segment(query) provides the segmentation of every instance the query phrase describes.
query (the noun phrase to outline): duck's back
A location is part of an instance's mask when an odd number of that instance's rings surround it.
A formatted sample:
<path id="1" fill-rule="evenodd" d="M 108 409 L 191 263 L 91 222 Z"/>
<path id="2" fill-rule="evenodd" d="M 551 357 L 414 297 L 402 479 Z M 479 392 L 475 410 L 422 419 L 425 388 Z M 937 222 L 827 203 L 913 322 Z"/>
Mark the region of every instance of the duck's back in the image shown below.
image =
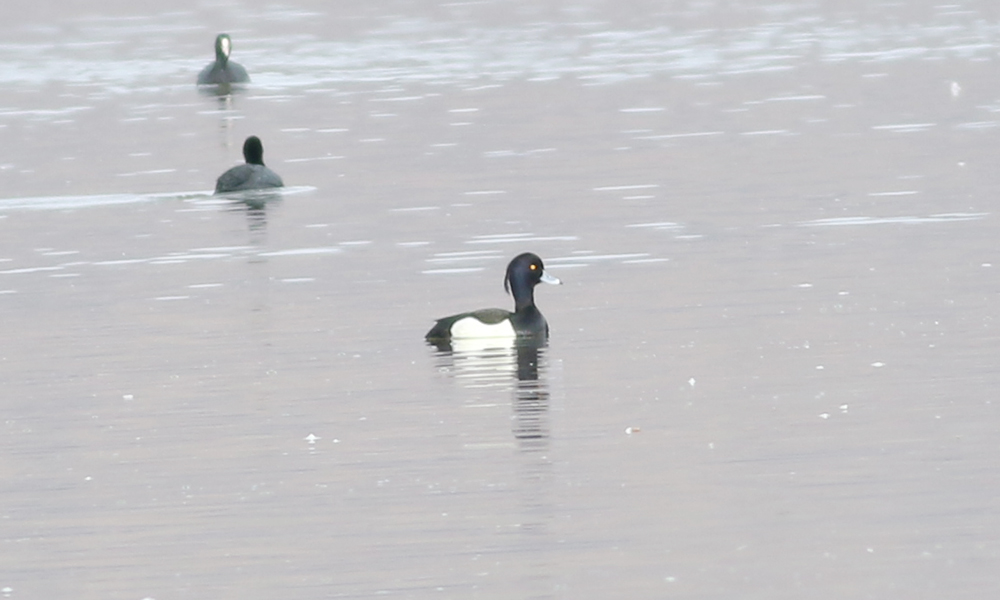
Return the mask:
<path id="1" fill-rule="evenodd" d="M 283 187 L 283 181 L 275 172 L 263 165 L 246 163 L 231 168 L 222 174 L 217 180 L 215 193 L 222 193 L 236 191 Z"/>
<path id="2" fill-rule="evenodd" d="M 452 338 L 475 338 L 508 337 L 516 335 L 510 320 L 513 314 L 507 310 L 492 308 L 463 313 L 439 319 L 425 337 L 429 340 L 444 340 Z"/>

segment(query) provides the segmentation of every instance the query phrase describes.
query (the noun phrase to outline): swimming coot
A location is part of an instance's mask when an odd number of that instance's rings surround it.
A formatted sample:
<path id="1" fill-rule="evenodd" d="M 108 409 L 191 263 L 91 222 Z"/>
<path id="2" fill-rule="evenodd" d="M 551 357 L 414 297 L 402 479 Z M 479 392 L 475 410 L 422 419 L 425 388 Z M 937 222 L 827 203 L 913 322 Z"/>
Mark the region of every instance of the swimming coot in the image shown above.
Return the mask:
<path id="1" fill-rule="evenodd" d="M 255 136 L 250 136 L 245 141 L 243 148 L 245 163 L 231 168 L 221 175 L 217 180 L 215 193 L 283 187 L 283 181 L 276 173 L 264 165 L 262 144 L 259 138 Z"/>
<path id="2" fill-rule="evenodd" d="M 229 60 L 232 44 L 229 34 L 218 34 L 215 43 L 215 61 L 204 68 L 199 74 L 197 80 L 198 85 L 228 84 L 239 83 L 248 83 L 250 79 L 246 71 L 241 65 Z"/>

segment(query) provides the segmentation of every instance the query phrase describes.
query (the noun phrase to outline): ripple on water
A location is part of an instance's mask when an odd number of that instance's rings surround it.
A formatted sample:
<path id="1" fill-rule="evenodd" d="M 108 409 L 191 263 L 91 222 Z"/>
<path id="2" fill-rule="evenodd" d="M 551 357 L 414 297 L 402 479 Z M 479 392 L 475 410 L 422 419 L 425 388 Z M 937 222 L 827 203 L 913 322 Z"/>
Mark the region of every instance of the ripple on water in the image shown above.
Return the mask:
<path id="1" fill-rule="evenodd" d="M 395 94 L 379 102 L 415 102 L 425 98 L 399 86 L 404 83 L 452 82 L 471 90 L 498 87 L 500 83 L 483 83 L 483 78 L 506 81 L 515 76 L 542 82 L 572 76 L 588 85 L 605 85 L 662 73 L 677 77 L 705 77 L 788 70 L 807 58 L 833 63 L 848 61 L 874 63 L 904 59 L 935 60 L 952 57 L 993 59 L 1000 34 L 1000 27 L 980 12 L 947 10 L 949 5 L 939 6 L 927 22 L 888 21 L 882 23 L 823 14 L 808 4 L 783 12 L 782 17 L 725 29 L 703 28 L 700 23 L 720 16 L 714 2 L 687 11 L 695 26 L 680 18 L 667 25 L 610 26 L 589 16 L 575 21 L 540 21 L 529 27 L 504 27 L 446 13 L 438 19 L 399 16 L 349 41 L 282 36 L 260 37 L 240 48 L 240 59 L 255 66 L 255 87 L 286 99 L 288 89 L 313 89 L 346 81 L 396 84 L 383 92 Z M 42 39 L 0 46 L 0 86 L 42 85 L 54 81 L 98 86 L 104 94 L 125 94 L 167 88 L 162 81 L 189 81 L 207 57 L 180 51 L 168 42 L 196 26 L 197 12 L 179 11 L 140 18 L 86 18 L 72 22 L 75 38 L 52 44 L 55 27 Z M 289 23 L 314 21 L 323 15 L 307 16 L 292 8 L 247 9 L 246 18 L 268 22 L 274 18 Z M 659 108 L 639 106 L 624 109 L 644 112 Z M 143 60 L 140 55 L 161 57 L 155 61 Z M 288 64 L 300 66 L 291 72 Z M 789 96 L 793 100 L 812 98 Z"/>
<path id="2" fill-rule="evenodd" d="M 420 271 L 424 274 L 459 274 L 477 272 L 485 270 L 486 266 L 470 266 L 469 263 L 494 263 L 506 258 L 500 250 L 485 250 L 481 251 L 448 252 L 438 253 L 424 260 L 434 267 Z"/>
<path id="3" fill-rule="evenodd" d="M 683 224 L 674 222 L 650 222 L 644 223 L 629 224 L 624 227 L 628 228 L 647 229 L 651 230 L 680 232 L 684 230 L 685 226 Z"/>
<path id="4" fill-rule="evenodd" d="M 440 264 L 445 263 L 466 262 L 471 261 L 492 260 L 500 258 L 504 255 L 498 250 L 485 250 L 483 251 L 451 252 L 443 253 L 436 253 L 433 257 L 426 259 L 427 262 Z"/>
<path id="5" fill-rule="evenodd" d="M 28 197 L 0 199 L 0 210 L 60 210 L 73 209 L 153 202 L 172 199 L 177 200 L 183 200 L 206 195 L 206 192 L 182 192 L 178 193 L 148 194 L 115 194 L 93 195 L 37 197 Z"/>
<path id="6" fill-rule="evenodd" d="M 251 246 L 238 246 L 212 249 L 205 248 L 148 257 L 87 261 L 75 261 L 52 265 L 22 267 L 0 270 L 0 275 L 56 274 L 66 277 L 81 276 L 77 271 L 87 267 L 101 267 L 131 265 L 172 265 L 230 259 L 239 256 L 253 256 L 270 258 L 287 257 L 327 256 L 343 252 L 343 248 L 331 247 L 306 247 L 262 252 Z M 191 284 L 191 289 L 200 288 L 220 287 L 222 283 Z M 299 278 L 288 282 L 312 281 L 312 278 Z M 61 273 L 69 268 L 75 269 L 73 273 Z"/>
<path id="7" fill-rule="evenodd" d="M 625 185 L 616 185 L 602 186 L 593 188 L 594 191 L 628 191 L 660 188 L 660 184 L 629 184 Z"/>
<path id="8" fill-rule="evenodd" d="M 577 236 L 539 236 L 529 233 L 517 233 L 513 234 L 496 234 L 477 236 L 465 241 L 466 244 L 494 244 L 509 243 L 532 242 L 569 241 L 575 241 L 579 239 Z"/>
<path id="9" fill-rule="evenodd" d="M 925 216 L 870 217 L 866 216 L 832 218 L 801 222 L 798 226 L 809 227 L 863 226 L 868 225 L 893 224 L 918 224 L 958 222 L 979 220 L 985 217 L 990 213 L 944 213 Z"/>
<path id="10" fill-rule="evenodd" d="M 258 256 L 267 257 L 295 256 L 316 255 L 322 255 L 335 254 L 344 251 L 340 248 L 332 247 L 315 247 L 313 248 L 304 248 L 290 249 L 258 253 Z"/>
<path id="11" fill-rule="evenodd" d="M 588 266 L 593 263 L 601 262 L 616 261 L 621 262 L 641 260 L 649 261 L 651 255 L 647 253 L 595 254 L 582 251 L 569 256 L 563 256 L 553 257 L 545 259 L 546 266 L 554 269 L 565 268 L 575 268 Z"/>
<path id="12" fill-rule="evenodd" d="M 192 206 L 202 208 L 206 207 L 229 206 L 235 203 L 261 196 L 261 191 L 252 191 L 215 196 L 211 191 L 184 191 L 146 194 L 131 194 L 127 193 L 111 194 L 23 197 L 0 199 L 0 211 L 85 209 L 86 208 L 168 201 L 180 201 Z M 287 196 L 315 190 L 312 186 L 291 186 L 265 191 L 268 196 Z M 144 173 L 172 172 L 171 170 L 149 171 Z"/>

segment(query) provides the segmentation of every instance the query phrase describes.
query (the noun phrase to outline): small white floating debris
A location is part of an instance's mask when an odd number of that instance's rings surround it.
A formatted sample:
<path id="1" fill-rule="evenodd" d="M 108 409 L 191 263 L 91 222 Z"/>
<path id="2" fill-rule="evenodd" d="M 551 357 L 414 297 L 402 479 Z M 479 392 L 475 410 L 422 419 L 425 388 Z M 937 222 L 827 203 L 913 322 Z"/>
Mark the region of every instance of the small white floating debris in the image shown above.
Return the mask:
<path id="1" fill-rule="evenodd" d="M 830 417 L 829 413 L 822 413 L 818 416 L 822 419 L 827 419 Z"/>
<path id="2" fill-rule="evenodd" d="M 625 433 L 628 435 L 641 432 L 641 428 L 637 427 L 631 427 L 631 426 L 625 428 Z"/>
<path id="3" fill-rule="evenodd" d="M 694 387 L 696 383 L 695 377 L 694 379 L 693 377 L 689 379 L 688 382 L 691 387 Z"/>
<path id="4" fill-rule="evenodd" d="M 987 267 L 992 267 L 992 264 L 990 263 L 982 263 L 982 265 L 980 266 L 984 267 L 989 268 Z"/>
<path id="5" fill-rule="evenodd" d="M 846 404 L 844 404 L 839 407 L 842 412 L 845 413 L 848 411 L 848 405 Z"/>
<path id="6" fill-rule="evenodd" d="M 881 362 L 875 362 L 870 365 L 873 367 L 878 368 L 883 367 L 885 363 Z"/>
<path id="7" fill-rule="evenodd" d="M 818 370 L 824 370 L 825 367 L 822 365 L 817 365 L 815 368 Z"/>
<path id="8" fill-rule="evenodd" d="M 311 433 L 305 437 L 304 440 L 305 440 L 310 444 L 315 444 L 317 440 L 321 439 L 321 438 Z"/>
<path id="9" fill-rule="evenodd" d="M 134 398 L 133 394 L 124 394 L 123 397 L 124 400 L 133 400 Z"/>
<path id="10" fill-rule="evenodd" d="M 796 287 L 803 288 L 812 288 L 813 286 L 813 284 L 809 283 L 801 283 Z"/>
<path id="11" fill-rule="evenodd" d="M 957 98 L 961 93 L 961 87 L 959 83 L 953 80 L 950 85 L 950 91 L 953 98 Z"/>

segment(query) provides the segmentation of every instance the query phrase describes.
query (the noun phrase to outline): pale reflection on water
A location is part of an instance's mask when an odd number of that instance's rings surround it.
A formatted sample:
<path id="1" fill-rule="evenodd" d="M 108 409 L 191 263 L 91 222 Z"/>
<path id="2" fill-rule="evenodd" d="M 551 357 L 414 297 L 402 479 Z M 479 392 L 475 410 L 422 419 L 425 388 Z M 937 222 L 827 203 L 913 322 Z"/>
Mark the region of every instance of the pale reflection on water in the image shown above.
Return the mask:
<path id="1" fill-rule="evenodd" d="M 229 203 L 230 210 L 239 211 L 245 211 L 250 231 L 258 233 L 257 238 L 266 231 L 267 217 L 268 211 L 277 209 L 284 197 L 282 193 L 271 190 L 246 190 L 248 191 L 233 192 L 216 196 Z"/>
<path id="2" fill-rule="evenodd" d="M 520 450 L 528 452 L 543 452 L 547 450 L 549 397 L 548 384 L 546 377 L 547 366 L 545 360 L 546 340 L 526 338 L 515 339 L 493 338 L 468 338 L 431 344 L 438 350 L 435 355 L 437 368 L 453 377 L 457 384 L 469 388 L 493 388 L 510 392 L 510 404 L 512 408 L 512 432 Z"/>

